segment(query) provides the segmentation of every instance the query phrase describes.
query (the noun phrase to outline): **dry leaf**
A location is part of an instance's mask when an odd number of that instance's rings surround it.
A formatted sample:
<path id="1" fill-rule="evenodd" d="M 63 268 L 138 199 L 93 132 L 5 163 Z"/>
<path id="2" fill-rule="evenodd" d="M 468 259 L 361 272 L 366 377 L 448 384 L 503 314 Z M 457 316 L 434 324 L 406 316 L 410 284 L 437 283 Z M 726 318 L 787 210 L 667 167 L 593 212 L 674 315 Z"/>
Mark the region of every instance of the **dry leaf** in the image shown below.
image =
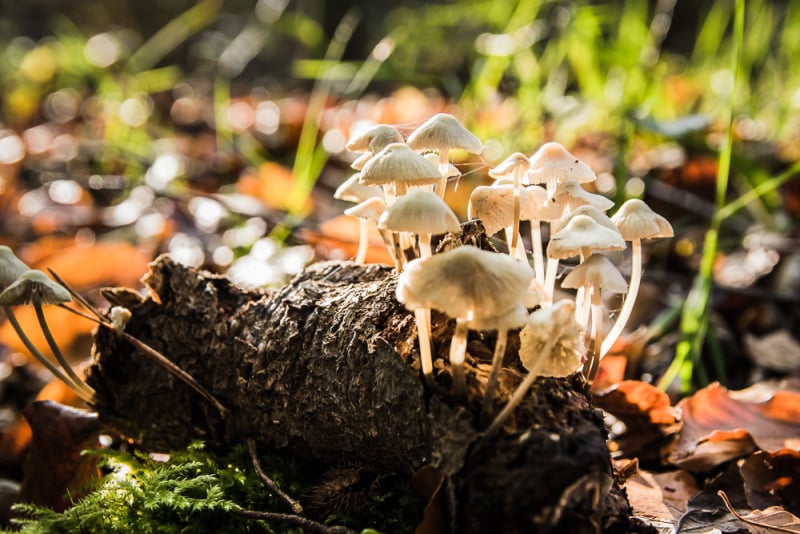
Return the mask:
<path id="1" fill-rule="evenodd" d="M 694 478 L 686 472 L 681 470 L 662 473 L 654 473 L 643 471 L 627 480 L 625 487 L 634 515 L 647 519 L 652 524 L 667 527 L 674 527 L 678 519 L 686 512 L 688 500 L 699 491 Z"/>
<path id="2" fill-rule="evenodd" d="M 358 246 L 359 224 L 357 219 L 346 215 L 342 215 L 321 223 L 318 231 L 303 228 L 299 232 L 299 237 L 306 243 L 313 246 L 317 251 L 319 256 L 329 259 L 353 259 L 356 255 Z M 391 257 L 377 229 L 374 224 L 369 224 L 369 246 L 365 262 L 393 265 Z"/>
<path id="3" fill-rule="evenodd" d="M 749 333 L 744 334 L 744 343 L 749 355 L 755 363 L 761 367 L 784 373 L 790 373 L 800 370 L 800 343 L 787 330 L 781 329 L 759 338 Z"/>
<path id="4" fill-rule="evenodd" d="M 269 208 L 279 211 L 297 211 L 305 213 L 309 213 L 314 209 L 310 196 L 306 195 L 302 198 L 295 198 L 290 195 L 296 185 L 296 181 L 290 169 L 273 162 L 266 162 L 260 166 L 257 172 L 247 171 L 242 174 L 236 184 L 237 192 L 249 195 L 259 199 Z"/>
<path id="5" fill-rule="evenodd" d="M 729 512 L 736 518 L 744 523 L 748 531 L 754 534 L 800 533 L 800 518 L 799 518 L 779 507 L 771 507 L 764 510 L 755 510 L 745 515 L 740 515 L 733 507 L 724 491 L 719 491 L 718 494 L 725 504 Z"/>
<path id="6" fill-rule="evenodd" d="M 784 449 L 773 453 L 762 451 L 757 451 L 745 460 L 740 467 L 745 487 L 746 495 L 751 507 L 755 509 L 763 509 L 773 506 L 782 506 L 792 513 L 800 514 L 800 452 L 788 449 Z"/>
<path id="7" fill-rule="evenodd" d="M 800 442 L 800 394 L 793 391 L 774 391 L 764 399 L 763 389 L 739 392 L 730 392 L 718 384 L 712 384 L 679 403 L 683 424 L 678 441 L 670 459 L 672 463 L 691 471 L 705 471 L 732 459 L 744 456 L 758 449 L 773 450 L 792 448 Z M 761 398 L 754 399 L 754 391 L 758 391 Z"/>

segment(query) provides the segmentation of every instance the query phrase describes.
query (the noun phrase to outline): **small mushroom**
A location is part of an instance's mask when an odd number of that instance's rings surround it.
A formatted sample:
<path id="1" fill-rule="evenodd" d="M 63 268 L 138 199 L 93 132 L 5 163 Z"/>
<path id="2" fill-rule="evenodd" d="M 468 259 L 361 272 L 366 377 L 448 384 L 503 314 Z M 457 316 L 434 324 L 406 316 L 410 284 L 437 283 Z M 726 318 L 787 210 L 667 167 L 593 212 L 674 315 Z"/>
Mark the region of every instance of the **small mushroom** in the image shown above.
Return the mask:
<path id="1" fill-rule="evenodd" d="M 386 209 L 383 199 L 379 197 L 373 197 L 364 200 L 355 206 L 345 210 L 345 214 L 359 219 L 359 243 L 355 261 L 356 264 L 360 265 L 364 264 L 369 246 L 369 222 L 376 224 Z M 393 240 L 382 233 L 383 237 L 391 256 L 395 259 L 396 266 L 399 269 L 396 256 L 396 252 Z"/>
<path id="2" fill-rule="evenodd" d="M 350 166 L 357 170 L 361 170 L 366 163 L 377 153 L 381 151 L 387 145 L 393 143 L 403 143 L 404 139 L 402 135 L 397 129 L 392 126 L 383 124 L 379 124 L 370 128 L 360 135 L 350 140 L 346 146 L 347 150 L 354 152 L 363 152 Z"/>
<path id="3" fill-rule="evenodd" d="M 591 205 L 604 212 L 614 206 L 614 202 L 604 196 L 588 192 L 581 186 L 579 182 L 571 178 L 567 178 L 559 184 L 551 197 L 559 204 L 564 207 L 565 212 L 570 212 L 583 205 Z"/>
<path id="4" fill-rule="evenodd" d="M 41 271 L 29 269 L 21 274 L 0 293 L 0 303 L 4 308 L 9 321 L 29 351 L 58 378 L 70 387 L 84 400 L 90 401 L 94 393 L 74 371 L 58 347 L 46 321 L 42 308 L 42 304 L 63 304 L 72 300 L 68 291 L 60 285 L 55 283 Z M 66 374 L 57 367 L 37 349 L 27 336 L 16 319 L 12 306 L 29 304 L 32 303 L 44 335 L 54 355 Z"/>
<path id="5" fill-rule="evenodd" d="M 630 199 L 623 204 L 611 219 L 616 225 L 624 239 L 631 242 L 632 247 L 631 264 L 631 276 L 628 292 L 616 321 L 600 348 L 600 358 L 608 353 L 614 342 L 618 339 L 629 319 L 633 309 L 640 285 L 642 273 L 642 253 L 641 240 L 666 237 L 672 237 L 674 233 L 671 225 L 668 220 L 654 212 L 642 201 L 638 199 Z"/>
<path id="6" fill-rule="evenodd" d="M 466 129 L 453 115 L 441 113 L 433 116 L 416 129 L 408 138 L 407 143 L 413 150 L 424 151 L 434 150 L 438 152 L 440 180 L 436 186 L 436 191 L 440 198 L 444 199 L 449 167 L 449 151 L 453 149 L 461 149 L 471 153 L 478 154 L 482 151 L 483 147 L 479 139 Z"/>
<path id="7" fill-rule="evenodd" d="M 601 292 L 605 290 L 617 293 L 626 293 L 627 285 L 624 279 L 617 269 L 605 256 L 596 253 L 591 255 L 564 278 L 561 285 L 565 288 L 583 288 L 584 299 L 588 301 L 581 304 L 581 309 L 588 309 L 591 305 L 591 318 L 592 324 L 590 350 L 590 358 L 586 365 L 586 375 L 588 380 L 593 380 L 596 373 L 600 349 L 603 339 L 603 321 L 602 298 Z M 588 324 L 578 321 L 584 327 Z"/>
<path id="8" fill-rule="evenodd" d="M 559 183 L 570 178 L 580 183 L 586 183 L 596 180 L 596 176 L 590 167 L 570 153 L 564 146 L 556 142 L 548 142 L 541 146 L 530 158 L 530 168 L 527 174 L 530 184 L 545 184 L 549 196 L 553 195 Z"/>
<path id="9" fill-rule="evenodd" d="M 450 348 L 450 361 L 455 395 L 460 397 L 466 394 L 466 383 L 464 368 L 468 329 L 476 327 L 481 327 L 510 314 L 515 308 L 524 307 L 524 302 L 533 273 L 528 265 L 506 255 L 482 250 L 469 246 L 461 246 L 428 258 L 410 262 L 398 281 L 397 298 L 410 310 L 421 308 L 439 310 L 456 319 L 456 326 Z"/>
<path id="10" fill-rule="evenodd" d="M 574 303 L 569 300 L 562 300 L 552 305 L 538 309 L 530 314 L 520 334 L 521 340 L 525 340 L 525 350 L 520 349 L 521 360 L 528 373 L 516 389 L 504 407 L 484 433 L 486 437 L 491 437 L 499 431 L 525 396 L 536 379 L 543 374 L 550 376 L 566 376 L 578 368 L 580 362 L 572 367 L 580 353 L 580 328 L 574 320 Z"/>
<path id="11" fill-rule="evenodd" d="M 521 220 L 528 220 L 530 224 L 530 237 L 532 245 L 532 253 L 536 282 L 542 290 L 545 285 L 545 273 L 544 254 L 542 241 L 541 226 L 542 221 L 548 222 L 558 220 L 563 212 L 563 208 L 552 200 L 548 200 L 546 191 L 543 187 L 535 185 L 525 187 L 525 194 L 526 200 L 520 215 Z"/>
<path id="12" fill-rule="evenodd" d="M 440 175 L 435 166 L 408 146 L 400 143 L 392 143 L 380 151 L 365 165 L 360 174 L 359 182 L 364 185 L 378 185 L 384 187 L 385 199 L 387 207 L 394 203 L 395 198 L 405 194 L 409 186 L 420 186 L 433 184 L 438 182 Z"/>
<path id="13" fill-rule="evenodd" d="M 509 248 L 509 254 L 514 254 L 516 250 L 518 241 L 521 206 L 520 198 L 523 174 L 531 167 L 529 159 L 523 154 L 518 152 L 512 154 L 508 157 L 496 167 L 488 172 L 494 178 L 499 178 L 511 176 L 513 180 L 514 196 L 513 224 L 511 233 L 512 237 Z"/>

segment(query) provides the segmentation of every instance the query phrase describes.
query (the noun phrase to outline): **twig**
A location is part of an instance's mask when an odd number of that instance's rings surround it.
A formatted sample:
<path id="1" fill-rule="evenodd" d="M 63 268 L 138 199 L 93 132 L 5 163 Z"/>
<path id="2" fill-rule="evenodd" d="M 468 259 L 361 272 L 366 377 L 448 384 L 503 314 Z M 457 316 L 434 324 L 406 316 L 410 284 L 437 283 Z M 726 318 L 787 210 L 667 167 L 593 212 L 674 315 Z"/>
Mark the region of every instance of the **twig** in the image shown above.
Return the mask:
<path id="1" fill-rule="evenodd" d="M 247 441 L 249 451 L 254 468 L 257 474 L 264 484 L 291 508 L 293 512 L 297 514 L 302 513 L 303 509 L 300 503 L 281 490 L 276 484 L 263 470 L 258 456 L 256 442 L 251 438 Z"/>
<path id="2" fill-rule="evenodd" d="M 242 517 L 259 520 L 275 521 L 302 528 L 305 532 L 317 534 L 356 534 L 356 531 L 343 526 L 328 526 L 298 515 L 257 511 L 244 509 L 242 510 L 235 510 L 234 513 Z"/>

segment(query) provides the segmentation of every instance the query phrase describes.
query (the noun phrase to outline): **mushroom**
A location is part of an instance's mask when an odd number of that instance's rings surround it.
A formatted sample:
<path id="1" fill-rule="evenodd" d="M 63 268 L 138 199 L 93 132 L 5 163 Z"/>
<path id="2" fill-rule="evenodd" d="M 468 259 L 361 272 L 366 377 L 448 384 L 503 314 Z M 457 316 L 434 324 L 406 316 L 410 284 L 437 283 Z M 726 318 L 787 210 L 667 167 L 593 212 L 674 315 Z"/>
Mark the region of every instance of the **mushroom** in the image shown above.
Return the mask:
<path id="1" fill-rule="evenodd" d="M 533 264 L 537 283 L 541 290 L 545 285 L 545 268 L 541 229 L 541 221 L 554 221 L 561 217 L 563 208 L 555 202 L 548 199 L 546 191 L 542 186 L 532 185 L 525 188 L 526 201 L 520 215 L 521 220 L 528 220 L 530 224 L 530 236 L 532 247 Z"/>
<path id="2" fill-rule="evenodd" d="M 484 433 L 488 437 L 494 435 L 503 425 L 523 399 L 535 380 L 544 373 L 549 376 L 567 376 L 576 370 L 580 363 L 580 328 L 574 320 L 574 303 L 569 300 L 562 300 L 550 306 L 540 308 L 530 314 L 520 334 L 521 345 L 525 339 L 525 348 L 520 347 L 520 358 L 528 373 L 516 389 L 504 407 Z"/>
<path id="3" fill-rule="evenodd" d="M 480 140 L 465 128 L 453 115 L 441 113 L 433 116 L 416 129 L 408 138 L 407 143 L 412 149 L 420 151 L 434 150 L 438 152 L 440 179 L 436 187 L 436 191 L 440 198 L 444 199 L 449 166 L 449 150 L 454 149 L 461 149 L 474 154 L 479 154 L 483 148 Z"/>
<path id="4" fill-rule="evenodd" d="M 392 126 L 383 124 L 378 124 L 368 129 L 363 133 L 350 140 L 346 145 L 346 149 L 353 152 L 363 152 L 350 166 L 357 170 L 361 170 L 366 163 L 377 153 L 381 151 L 387 145 L 393 143 L 403 143 L 404 139 L 402 135 L 397 129 Z"/>
<path id="5" fill-rule="evenodd" d="M 345 214 L 359 219 L 359 243 L 355 261 L 356 264 L 360 265 L 364 264 L 369 246 L 369 222 L 371 221 L 376 224 L 385 211 L 386 207 L 382 198 L 376 197 L 372 197 L 364 200 L 355 206 L 349 208 L 344 211 Z M 388 249 L 395 262 L 395 266 L 399 269 L 398 260 L 393 239 L 385 235 L 381 232 Z"/>
<path id="6" fill-rule="evenodd" d="M 604 196 L 588 192 L 574 179 L 568 178 L 559 183 L 551 197 L 560 205 L 564 207 L 564 211 L 568 213 L 576 209 L 582 205 L 591 205 L 604 212 L 614 206 L 614 202 Z"/>
<path id="7" fill-rule="evenodd" d="M 460 397 L 466 394 L 466 383 L 464 368 L 468 330 L 494 324 L 499 325 L 501 320 L 523 310 L 528 291 L 528 286 L 533 274 L 529 266 L 506 255 L 482 250 L 469 246 L 461 246 L 425 259 L 411 261 L 398 280 L 397 299 L 410 310 L 421 308 L 439 310 L 456 319 L 456 326 L 450 346 L 450 362 L 453 375 L 454 393 Z M 432 370 L 432 364 L 423 362 L 423 373 L 426 367 Z"/>
<path id="8" fill-rule="evenodd" d="M 604 256 L 600 254 L 592 254 L 564 278 L 561 285 L 565 288 L 583 288 L 584 301 L 581 305 L 581 309 L 588 309 L 590 300 L 592 324 L 590 350 L 590 358 L 586 365 L 586 375 L 588 380 L 593 380 L 599 360 L 599 352 L 603 339 L 603 316 L 601 291 L 605 290 L 624 294 L 627 290 L 627 285 L 624 279 L 615 266 Z M 579 321 L 580 325 L 585 327 L 587 323 Z"/>
<path id="9" fill-rule="evenodd" d="M 671 225 L 668 220 L 654 212 L 642 201 L 638 199 L 630 199 L 623 204 L 611 219 L 616 225 L 623 238 L 632 243 L 631 274 L 628 292 L 616 321 L 614 325 L 603 342 L 599 352 L 601 358 L 608 352 L 620 335 L 629 319 L 639 290 L 642 273 L 642 253 L 641 240 L 665 237 L 672 237 L 674 233 Z"/>
<path id="10" fill-rule="evenodd" d="M 400 198 L 382 214 L 378 223 L 378 229 L 396 232 L 409 232 L 417 235 L 419 240 L 420 256 L 425 258 L 432 256 L 431 241 L 432 235 L 460 231 L 460 224 L 457 217 L 450 207 L 432 191 L 425 189 L 415 189 Z"/>
<path id="11" fill-rule="evenodd" d="M 519 233 L 519 227 L 521 207 L 520 196 L 521 183 L 523 174 L 529 169 L 531 165 L 529 159 L 522 153 L 517 152 L 512 154 L 508 157 L 496 167 L 489 171 L 489 175 L 494 178 L 499 178 L 511 176 L 513 180 L 514 199 L 513 212 L 513 224 L 511 232 L 512 238 L 509 245 L 509 254 L 514 254 L 516 251 Z"/>
<path id="12" fill-rule="evenodd" d="M 459 179 L 462 174 L 460 170 L 452 163 L 448 163 L 447 170 L 445 178 L 449 180 L 451 178 Z M 435 166 L 438 168 L 439 162 L 439 158 L 438 154 L 432 152 L 430 153 L 424 154 L 424 157 Z"/>
<path id="13" fill-rule="evenodd" d="M 394 203 L 395 198 L 405 194 L 408 186 L 419 186 L 437 183 L 440 178 L 439 171 L 429 161 L 406 145 L 399 143 L 392 143 L 381 150 L 365 165 L 360 174 L 359 183 L 366 185 L 381 185 L 384 189 L 385 199 L 387 207 Z"/>
<path id="14" fill-rule="evenodd" d="M 541 146 L 530 158 L 530 168 L 527 174 L 529 184 L 545 184 L 549 196 L 553 195 L 558 184 L 562 181 L 571 178 L 580 183 L 586 183 L 596 180 L 596 176 L 590 167 L 570 153 L 564 146 L 556 142 L 548 142 Z"/>
<path id="15" fill-rule="evenodd" d="M 470 195 L 468 207 L 468 219 L 476 218 L 481 220 L 488 236 L 492 236 L 501 229 L 506 229 L 507 241 L 509 248 L 509 255 L 513 255 L 513 251 L 510 247 L 513 240 L 510 237 L 513 225 L 515 204 L 516 193 L 512 184 L 496 184 L 489 186 L 479 186 L 473 189 Z M 523 250 L 517 257 L 522 260 L 528 261 Z M 526 195 L 524 190 L 520 202 L 523 206 L 526 202 Z"/>
<path id="16" fill-rule="evenodd" d="M 555 273 L 558 264 L 558 260 L 580 255 L 582 259 L 586 258 L 594 251 L 600 251 L 621 250 L 625 248 L 625 241 L 619 233 L 601 225 L 586 215 L 578 215 L 570 219 L 567 225 L 552 236 L 547 246 L 547 255 L 555 267 L 551 269 L 551 262 L 549 262 L 545 280 L 544 299 L 552 303 L 555 281 Z"/>
<path id="17" fill-rule="evenodd" d="M 42 304 L 63 304 L 72 300 L 68 291 L 63 287 L 55 283 L 41 271 L 29 269 L 23 272 L 0 293 L 0 301 L 12 326 L 31 354 L 58 378 L 71 388 L 84 400 L 88 402 L 93 397 L 93 392 L 74 371 L 60 350 L 50 330 L 43 313 Z M 12 306 L 20 305 L 32 303 L 45 338 L 54 355 L 66 374 L 41 353 L 27 336 L 15 316 Z M 5 262 L 9 273 L 19 272 L 19 267 L 22 263 L 15 265 Z M 7 282 L 8 278 L 4 278 L 3 282 Z"/>

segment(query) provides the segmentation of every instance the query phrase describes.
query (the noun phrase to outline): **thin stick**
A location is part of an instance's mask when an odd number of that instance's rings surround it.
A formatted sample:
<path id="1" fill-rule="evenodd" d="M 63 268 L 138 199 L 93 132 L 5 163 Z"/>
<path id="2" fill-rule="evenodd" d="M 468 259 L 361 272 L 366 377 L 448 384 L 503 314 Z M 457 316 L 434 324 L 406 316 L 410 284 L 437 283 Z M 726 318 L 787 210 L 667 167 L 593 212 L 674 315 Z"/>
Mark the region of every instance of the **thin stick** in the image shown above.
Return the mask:
<path id="1" fill-rule="evenodd" d="M 276 484 L 263 470 L 258 456 L 256 442 L 251 438 L 247 440 L 250 455 L 255 471 L 264 484 L 289 506 L 293 512 L 297 514 L 302 513 L 303 508 L 300 503 L 281 490 Z"/>
<path id="2" fill-rule="evenodd" d="M 357 532 L 344 526 L 334 526 L 330 527 L 312 520 L 297 515 L 241 509 L 242 510 L 233 510 L 235 514 L 248 519 L 274 521 L 301 528 L 306 532 L 314 534 L 357 534 Z"/>

